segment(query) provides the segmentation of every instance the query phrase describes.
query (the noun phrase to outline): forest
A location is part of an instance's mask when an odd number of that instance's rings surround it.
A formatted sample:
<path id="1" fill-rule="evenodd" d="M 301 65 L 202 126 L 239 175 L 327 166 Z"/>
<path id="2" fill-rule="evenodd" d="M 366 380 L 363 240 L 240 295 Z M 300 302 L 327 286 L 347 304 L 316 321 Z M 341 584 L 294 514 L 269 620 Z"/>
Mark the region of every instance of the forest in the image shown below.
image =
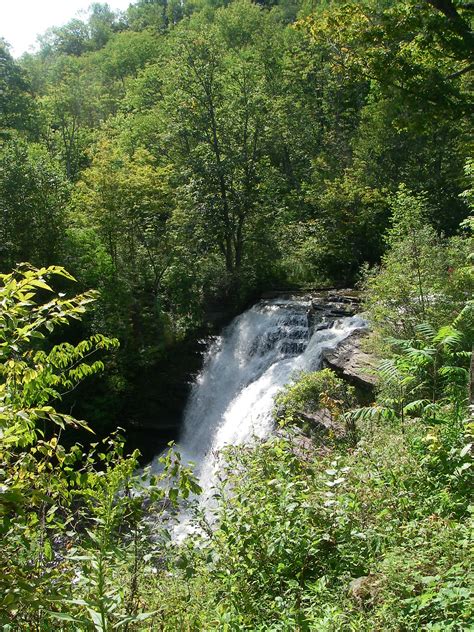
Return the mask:
<path id="1" fill-rule="evenodd" d="M 8 42 L 0 38 L 0 624 L 3 630 L 136 630 L 466 631 L 474 629 L 473 488 L 474 387 L 473 138 L 474 5 L 461 0 L 137 0 L 123 13 L 93 2 L 86 16 L 49 29 L 39 38 L 37 51 L 14 59 Z M 143 467 L 177 436 L 189 385 L 200 369 L 199 340 L 218 331 L 267 292 L 276 290 L 303 291 L 317 288 L 357 288 L 370 329 L 365 349 L 377 360 L 378 383 L 372 403 L 358 401 L 351 386 L 328 369 L 300 374 L 275 397 L 274 434 L 249 446 L 228 447 L 210 518 L 199 504 L 200 482 L 175 446 L 163 454 L 159 468 Z M 324 408 L 341 430 L 323 439 L 307 425 L 308 416 Z M 195 527 L 183 541 L 173 535 L 185 507 Z"/>

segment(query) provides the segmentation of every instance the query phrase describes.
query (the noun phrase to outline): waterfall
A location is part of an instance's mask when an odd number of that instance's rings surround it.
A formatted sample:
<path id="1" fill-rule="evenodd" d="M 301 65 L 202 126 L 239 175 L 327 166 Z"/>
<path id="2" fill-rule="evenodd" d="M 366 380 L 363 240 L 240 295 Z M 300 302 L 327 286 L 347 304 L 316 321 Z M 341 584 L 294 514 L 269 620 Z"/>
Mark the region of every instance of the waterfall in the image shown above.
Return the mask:
<path id="1" fill-rule="evenodd" d="M 256 437 L 264 438 L 271 433 L 274 398 L 278 391 L 300 371 L 318 370 L 321 366 L 323 350 L 334 348 L 356 328 L 366 327 L 361 317 L 336 318 L 323 311 L 319 313 L 319 323 L 309 318 L 311 302 L 308 298 L 292 300 L 262 300 L 233 321 L 207 351 L 203 368 L 194 385 L 185 410 L 183 431 L 178 445 L 184 461 L 192 461 L 206 500 L 216 479 L 219 452 L 224 446 L 250 442 Z"/>

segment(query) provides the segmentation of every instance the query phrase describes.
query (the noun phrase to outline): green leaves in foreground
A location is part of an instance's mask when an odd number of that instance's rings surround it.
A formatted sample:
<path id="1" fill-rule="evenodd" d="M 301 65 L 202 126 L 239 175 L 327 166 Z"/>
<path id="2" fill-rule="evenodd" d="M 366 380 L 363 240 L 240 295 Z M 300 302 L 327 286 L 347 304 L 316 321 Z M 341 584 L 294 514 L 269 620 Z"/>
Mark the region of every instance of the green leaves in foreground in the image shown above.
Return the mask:
<path id="1" fill-rule="evenodd" d="M 89 304 L 95 300 L 96 294 L 88 291 L 68 299 L 63 293 L 54 293 L 49 281 L 51 277 L 60 277 L 67 282 L 75 281 L 73 277 L 60 266 L 36 269 L 23 264 L 10 274 L 0 275 L 0 428 L 3 442 L 11 446 L 31 443 L 37 436 L 37 423 L 44 420 L 63 428 L 67 425 L 87 425 L 69 415 L 58 413 L 50 403 L 60 399 L 65 392 L 73 390 L 82 380 L 103 370 L 103 364 L 99 359 L 89 361 L 97 352 L 116 348 L 119 341 L 97 334 L 75 345 L 64 343 L 51 346 L 46 337 L 59 327 L 81 318 Z"/>
<path id="2" fill-rule="evenodd" d="M 62 629 L 125 630 L 150 618 L 153 612 L 146 612 L 141 597 L 141 583 L 161 564 L 163 547 L 171 538 L 165 527 L 172 522 L 182 500 L 200 491 L 190 469 L 181 465 L 180 456 L 170 450 L 161 460 L 159 473 L 139 469 L 139 451 L 125 457 L 124 439 L 116 433 L 85 450 L 79 443 L 67 448 L 61 444 L 61 431 L 67 426 L 80 426 L 90 430 L 86 423 L 56 410 L 55 403 L 84 379 L 101 371 L 105 365 L 95 354 L 117 348 L 118 341 L 96 334 L 75 344 L 66 343 L 50 344 L 48 335 L 75 319 L 80 319 L 96 295 L 91 291 L 70 298 L 54 292 L 50 279 L 57 276 L 68 284 L 75 279 L 61 267 L 36 269 L 24 264 L 10 274 L 0 276 L 0 521 L 2 552 L 0 560 L 0 624 L 11 625 L 16 629 L 50 629 L 59 624 Z"/>

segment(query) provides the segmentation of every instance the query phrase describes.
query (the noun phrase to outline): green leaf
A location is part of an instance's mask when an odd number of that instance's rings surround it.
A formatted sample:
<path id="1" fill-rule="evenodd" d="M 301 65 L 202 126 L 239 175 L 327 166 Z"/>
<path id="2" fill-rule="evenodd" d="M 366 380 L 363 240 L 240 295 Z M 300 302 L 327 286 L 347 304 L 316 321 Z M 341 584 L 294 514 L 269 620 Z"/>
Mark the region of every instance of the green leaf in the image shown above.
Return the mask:
<path id="1" fill-rule="evenodd" d="M 84 625 L 85 621 L 83 620 L 66 613 L 61 613 L 50 611 L 45 611 L 45 614 L 54 619 L 58 619 L 58 620 L 70 622 L 72 623 Z"/>
<path id="2" fill-rule="evenodd" d="M 98 632 L 106 632 L 106 630 L 103 625 L 102 616 L 100 612 L 96 611 L 89 607 L 87 607 L 87 610 L 90 616 L 95 628 Z"/>
<path id="3" fill-rule="evenodd" d="M 123 618 L 117 623 L 113 626 L 113 629 L 118 629 L 121 627 L 130 623 L 136 623 L 144 621 L 157 614 L 159 611 L 152 611 L 154 612 L 143 613 Z"/>

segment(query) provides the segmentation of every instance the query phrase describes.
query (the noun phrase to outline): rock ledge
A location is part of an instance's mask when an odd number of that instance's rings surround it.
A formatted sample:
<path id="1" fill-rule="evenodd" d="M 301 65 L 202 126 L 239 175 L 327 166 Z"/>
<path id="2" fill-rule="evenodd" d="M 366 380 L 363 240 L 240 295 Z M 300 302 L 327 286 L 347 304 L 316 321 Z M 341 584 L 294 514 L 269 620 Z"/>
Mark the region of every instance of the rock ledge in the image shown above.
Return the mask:
<path id="1" fill-rule="evenodd" d="M 373 356 L 362 349 L 362 341 L 368 335 L 368 331 L 364 329 L 356 329 L 351 335 L 338 345 L 337 349 L 328 350 L 323 353 L 323 362 L 324 366 L 330 368 L 341 377 L 364 391 L 366 395 L 372 395 L 377 382 L 376 370 L 377 366 L 376 360 Z"/>

